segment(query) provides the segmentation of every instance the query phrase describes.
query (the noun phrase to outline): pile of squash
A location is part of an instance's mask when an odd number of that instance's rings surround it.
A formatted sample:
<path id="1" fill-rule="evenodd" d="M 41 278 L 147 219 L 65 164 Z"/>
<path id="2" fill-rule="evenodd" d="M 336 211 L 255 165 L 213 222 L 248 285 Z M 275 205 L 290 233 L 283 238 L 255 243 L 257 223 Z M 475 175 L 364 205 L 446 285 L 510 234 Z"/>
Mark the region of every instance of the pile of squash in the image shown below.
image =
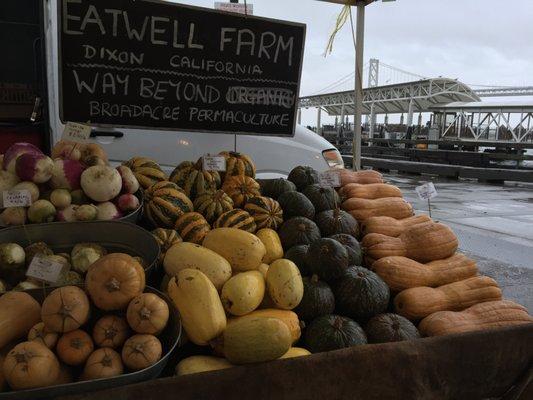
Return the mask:
<path id="1" fill-rule="evenodd" d="M 89 267 L 85 280 L 85 286 L 64 286 L 53 290 L 46 295 L 41 304 L 27 292 L 9 292 L 0 297 L 0 386 L 3 391 L 7 386 L 13 390 L 40 388 L 73 382 L 115 377 L 129 371 L 138 371 L 156 364 L 168 350 L 158 337 L 169 321 L 170 310 L 166 301 L 153 292 L 145 292 L 145 280 L 144 269 L 133 257 L 120 253 L 111 253 L 100 258 Z"/>

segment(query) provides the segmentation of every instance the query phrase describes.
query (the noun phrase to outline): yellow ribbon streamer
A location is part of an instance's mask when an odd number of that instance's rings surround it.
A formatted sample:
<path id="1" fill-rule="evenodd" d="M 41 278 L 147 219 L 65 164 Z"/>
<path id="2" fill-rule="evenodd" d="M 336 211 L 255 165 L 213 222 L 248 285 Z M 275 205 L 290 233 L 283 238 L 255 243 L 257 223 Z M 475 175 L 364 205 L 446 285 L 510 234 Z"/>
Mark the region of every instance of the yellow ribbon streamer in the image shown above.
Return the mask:
<path id="1" fill-rule="evenodd" d="M 351 9 L 349 5 L 345 5 L 342 9 L 337 18 L 335 26 L 330 36 L 325 50 L 323 55 L 325 57 L 333 51 L 333 45 L 334 41 L 337 34 L 342 28 L 348 19 L 351 13 Z"/>

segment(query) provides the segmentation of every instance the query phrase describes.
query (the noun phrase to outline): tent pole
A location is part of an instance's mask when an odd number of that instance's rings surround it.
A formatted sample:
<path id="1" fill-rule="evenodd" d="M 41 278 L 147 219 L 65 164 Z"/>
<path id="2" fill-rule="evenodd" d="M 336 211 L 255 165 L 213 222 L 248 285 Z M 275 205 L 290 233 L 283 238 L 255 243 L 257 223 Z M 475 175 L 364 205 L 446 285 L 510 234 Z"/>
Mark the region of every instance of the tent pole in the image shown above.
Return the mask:
<path id="1" fill-rule="evenodd" d="M 359 2 L 357 5 L 356 40 L 355 71 L 355 103 L 354 126 L 354 136 L 352 145 L 353 161 L 353 170 L 361 170 L 361 129 L 362 107 L 363 100 L 362 77 L 364 38 L 364 28 L 365 6 L 365 2 Z"/>

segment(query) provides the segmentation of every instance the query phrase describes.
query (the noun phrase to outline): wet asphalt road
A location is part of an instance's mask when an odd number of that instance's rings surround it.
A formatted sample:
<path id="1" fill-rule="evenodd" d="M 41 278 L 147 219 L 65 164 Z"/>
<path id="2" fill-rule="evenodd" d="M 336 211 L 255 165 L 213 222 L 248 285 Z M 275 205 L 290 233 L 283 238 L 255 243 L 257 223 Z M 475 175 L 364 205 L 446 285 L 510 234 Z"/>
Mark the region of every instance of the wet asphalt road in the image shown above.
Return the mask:
<path id="1" fill-rule="evenodd" d="M 463 180 L 457 181 L 427 176 L 387 174 L 385 178 L 402 189 L 404 196 L 413 206 L 417 213 L 428 213 L 428 202 L 419 200 L 414 187 L 432 179 L 439 195 L 431 201 L 431 212 L 433 219 L 443 222 L 452 228 L 458 237 L 460 245 L 460 251 L 477 260 L 479 269 L 483 274 L 493 277 L 501 286 L 505 297 L 524 305 L 533 313 L 533 185 L 529 184 L 507 183 L 503 185 L 482 184 L 475 181 Z"/>

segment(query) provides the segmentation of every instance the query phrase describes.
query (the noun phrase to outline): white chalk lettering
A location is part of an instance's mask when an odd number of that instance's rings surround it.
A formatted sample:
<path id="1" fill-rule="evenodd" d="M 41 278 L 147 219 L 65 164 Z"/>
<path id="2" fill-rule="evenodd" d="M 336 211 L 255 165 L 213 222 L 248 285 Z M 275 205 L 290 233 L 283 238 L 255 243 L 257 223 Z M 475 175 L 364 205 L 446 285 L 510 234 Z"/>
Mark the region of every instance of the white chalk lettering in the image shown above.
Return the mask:
<path id="1" fill-rule="evenodd" d="M 106 32 L 99 14 L 95 6 L 90 4 L 80 27 L 81 31 L 84 31 L 89 23 L 98 25 L 103 36 Z"/>
<path id="2" fill-rule="evenodd" d="M 112 30 L 112 34 L 115 38 L 117 36 L 118 28 L 118 17 L 121 13 L 122 15 L 122 10 L 114 9 L 105 9 L 104 12 L 108 14 L 111 14 L 113 19 Z"/>
<path id="3" fill-rule="evenodd" d="M 228 43 L 232 42 L 233 39 L 231 38 L 227 38 L 226 35 L 228 33 L 237 31 L 236 28 L 227 28 L 225 27 L 221 29 L 220 52 L 221 50 L 221 52 L 225 51 L 225 44 Z"/>
<path id="4" fill-rule="evenodd" d="M 183 44 L 178 42 L 178 22 L 179 21 L 175 20 L 173 22 L 174 27 L 173 32 L 173 48 L 180 48 L 182 49 L 186 46 Z"/>
<path id="5" fill-rule="evenodd" d="M 156 23 L 159 22 L 169 22 L 169 18 L 163 17 L 158 17 L 152 16 L 151 19 L 151 42 L 152 44 L 161 45 L 167 45 L 168 43 L 167 41 L 163 40 L 159 40 L 155 38 L 156 33 L 157 34 L 163 34 L 166 32 L 166 28 L 156 28 Z"/>
<path id="6" fill-rule="evenodd" d="M 255 48 L 255 36 L 253 32 L 251 30 L 247 29 L 242 29 L 238 31 L 237 49 L 236 53 L 237 55 L 241 55 L 241 49 L 245 46 L 249 46 L 250 48 L 250 55 L 254 56 Z M 247 35 L 249 38 L 249 40 L 244 40 L 243 35 Z"/>
<path id="7" fill-rule="evenodd" d="M 94 79 L 90 87 L 85 81 L 86 80 L 80 80 L 77 70 L 73 70 L 74 80 L 75 78 L 77 88 L 80 95 L 85 89 L 89 94 L 94 94 L 96 87 L 97 81 L 98 83 L 99 74 L 97 71 L 95 74 Z"/>
<path id="8" fill-rule="evenodd" d="M 138 41 L 142 41 L 144 38 L 148 21 L 151 18 L 148 16 L 146 16 L 143 22 L 142 28 L 141 28 L 140 32 L 134 28 L 130 27 L 130 24 L 127 11 L 124 11 L 123 13 L 125 25 L 128 37 L 130 40 L 135 38 Z"/>
<path id="9" fill-rule="evenodd" d="M 84 54 L 84 58 L 89 59 L 93 58 L 96 55 L 97 51 L 93 46 L 88 45 L 84 45 L 81 47 L 83 47 L 85 51 Z"/>
<path id="10" fill-rule="evenodd" d="M 68 14 L 68 4 L 71 3 L 76 3 L 80 4 L 82 0 L 63 0 L 63 7 L 62 11 L 63 17 L 63 31 L 65 34 L 74 35 L 80 35 L 84 34 L 80 31 L 74 30 L 69 29 L 69 25 L 68 21 L 70 20 L 75 21 L 79 21 L 82 19 L 78 16 L 75 16 Z"/>
<path id="11" fill-rule="evenodd" d="M 294 41 L 294 37 L 290 37 L 290 38 L 287 42 L 283 42 L 283 37 L 281 36 L 280 35 L 274 58 L 274 62 L 277 63 L 280 51 L 280 48 L 283 52 L 284 51 L 288 50 L 288 65 L 292 67 L 292 58 Z"/>
<path id="12" fill-rule="evenodd" d="M 191 48 L 198 49 L 202 49 L 205 47 L 202 45 L 194 42 L 195 23 L 191 23 L 190 26 L 188 43 L 188 47 Z"/>
<path id="13" fill-rule="evenodd" d="M 270 55 L 268 51 L 267 50 L 276 44 L 276 35 L 272 32 L 264 32 L 261 36 L 259 49 L 258 52 L 258 58 L 262 58 L 263 53 L 268 60 L 270 60 Z M 271 42 L 267 44 L 266 40 L 267 36 L 271 38 Z"/>

